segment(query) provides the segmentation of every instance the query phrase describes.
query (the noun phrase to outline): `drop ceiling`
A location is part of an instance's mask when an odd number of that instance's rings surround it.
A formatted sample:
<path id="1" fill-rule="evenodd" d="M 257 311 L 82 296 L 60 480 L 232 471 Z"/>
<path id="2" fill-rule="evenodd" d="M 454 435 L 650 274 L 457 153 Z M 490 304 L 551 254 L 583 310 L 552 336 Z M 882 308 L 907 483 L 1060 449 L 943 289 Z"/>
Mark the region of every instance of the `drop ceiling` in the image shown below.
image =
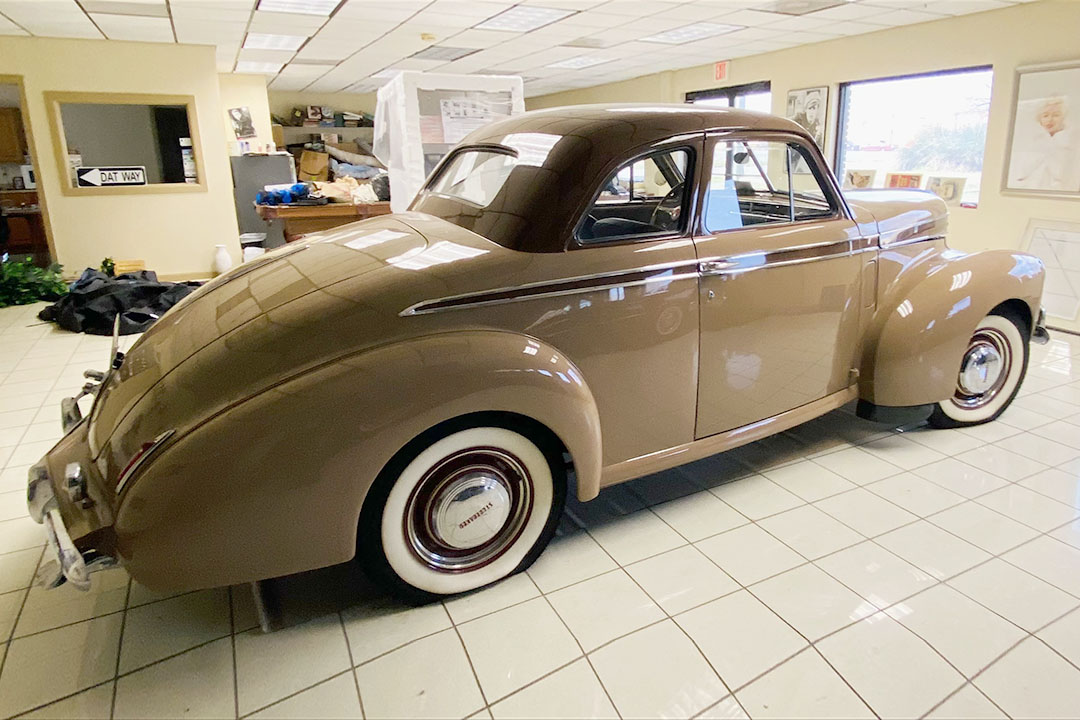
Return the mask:
<path id="1" fill-rule="evenodd" d="M 1024 0 L 688 0 L 399 0 L 0 0 L 0 34 L 213 45 L 220 71 L 266 74 L 270 90 L 318 92 L 372 92 L 401 69 L 471 74 L 516 74 L 524 77 L 527 96 L 597 85 L 650 74 L 958 15 L 1001 8 Z"/>

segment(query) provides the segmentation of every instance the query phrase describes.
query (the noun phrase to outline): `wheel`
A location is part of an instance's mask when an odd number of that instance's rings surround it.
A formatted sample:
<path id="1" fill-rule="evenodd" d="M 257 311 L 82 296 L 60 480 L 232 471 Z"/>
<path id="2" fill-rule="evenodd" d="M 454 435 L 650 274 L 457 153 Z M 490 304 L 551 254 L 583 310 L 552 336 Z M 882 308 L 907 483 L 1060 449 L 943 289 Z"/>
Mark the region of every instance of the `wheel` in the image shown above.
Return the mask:
<path id="1" fill-rule="evenodd" d="M 930 425 L 941 428 L 964 427 L 988 422 L 998 417 L 1009 405 L 1017 394 L 1026 371 L 1029 357 L 1029 350 L 1024 322 L 1010 314 L 992 314 L 985 317 L 976 329 L 963 356 L 953 396 L 937 404 L 929 419 Z"/>
<path id="2" fill-rule="evenodd" d="M 561 452 L 551 443 L 532 439 L 520 430 L 498 424 L 460 428 L 450 427 L 412 444 L 381 473 L 365 501 L 358 531 L 358 555 L 367 570 L 399 597 L 413 603 L 427 602 L 439 597 L 478 589 L 527 568 L 540 554 L 555 532 L 566 498 L 566 473 Z"/>

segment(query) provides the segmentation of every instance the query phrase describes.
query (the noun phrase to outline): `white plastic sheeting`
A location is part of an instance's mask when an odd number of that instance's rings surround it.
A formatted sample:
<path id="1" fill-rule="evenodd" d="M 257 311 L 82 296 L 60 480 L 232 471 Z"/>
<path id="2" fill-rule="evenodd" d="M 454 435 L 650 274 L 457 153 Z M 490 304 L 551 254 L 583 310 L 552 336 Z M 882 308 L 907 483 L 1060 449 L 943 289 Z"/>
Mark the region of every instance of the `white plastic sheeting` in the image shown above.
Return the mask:
<path id="1" fill-rule="evenodd" d="M 508 76 L 437 74 L 403 71 L 378 90 L 375 120 L 373 152 L 389 170 L 392 212 L 405 211 L 430 172 L 442 157 L 469 132 L 491 121 L 524 112 L 523 82 L 520 77 Z"/>

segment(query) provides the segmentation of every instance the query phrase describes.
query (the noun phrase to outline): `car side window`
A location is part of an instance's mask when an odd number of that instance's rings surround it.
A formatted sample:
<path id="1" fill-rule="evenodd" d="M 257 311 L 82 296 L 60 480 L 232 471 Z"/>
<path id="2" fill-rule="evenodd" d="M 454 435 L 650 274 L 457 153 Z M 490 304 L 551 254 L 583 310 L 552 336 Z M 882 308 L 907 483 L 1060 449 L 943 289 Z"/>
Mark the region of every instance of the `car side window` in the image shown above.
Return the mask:
<path id="1" fill-rule="evenodd" d="M 596 243 L 682 231 L 686 223 L 687 179 L 690 166 L 690 152 L 685 149 L 674 149 L 654 153 L 627 163 L 621 167 L 607 179 L 579 226 L 576 238 L 583 243 Z"/>
<path id="2" fill-rule="evenodd" d="M 707 231 L 716 232 L 768 224 L 789 223 L 830 217 L 836 214 L 817 178 L 811 171 L 806 150 L 797 144 L 780 141 L 733 141 L 716 141 L 713 151 L 713 160 L 705 201 L 704 224 Z"/>

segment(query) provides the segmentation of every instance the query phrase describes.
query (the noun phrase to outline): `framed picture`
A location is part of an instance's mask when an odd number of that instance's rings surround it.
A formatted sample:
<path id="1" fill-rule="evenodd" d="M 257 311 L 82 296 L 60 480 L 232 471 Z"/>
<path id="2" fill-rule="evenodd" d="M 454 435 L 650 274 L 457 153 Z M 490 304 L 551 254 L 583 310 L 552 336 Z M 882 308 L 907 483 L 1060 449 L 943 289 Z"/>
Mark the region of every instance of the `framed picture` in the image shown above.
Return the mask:
<path id="1" fill-rule="evenodd" d="M 922 177 L 922 173 L 887 173 L 885 179 L 885 188 L 908 189 L 917 189 L 921 187 Z"/>
<path id="2" fill-rule="evenodd" d="M 861 170 L 855 169 L 846 169 L 844 175 L 842 189 L 849 190 L 868 189 L 873 187 L 877 175 L 877 171 L 873 169 L 865 169 Z"/>
<path id="3" fill-rule="evenodd" d="M 966 181 L 965 177 L 951 177 L 929 176 L 927 180 L 926 190 L 934 193 L 943 199 L 947 205 L 960 205 Z"/>
<path id="4" fill-rule="evenodd" d="M 1018 68 L 1014 85 L 1013 110 L 1003 184 L 1004 192 L 1071 197 L 1080 197 L 1080 60 L 1070 62 Z"/>
<path id="5" fill-rule="evenodd" d="M 826 115 L 828 103 L 828 86 L 792 90 L 788 92 L 787 100 L 786 117 L 795 122 L 807 130 L 818 146 L 824 152 L 826 124 Z M 798 173 L 809 173 L 810 171 L 803 159 L 799 158 L 793 170 Z"/>
<path id="6" fill-rule="evenodd" d="M 246 106 L 228 109 L 228 113 L 236 139 L 241 139 L 255 137 L 257 134 L 255 130 L 249 108 Z"/>
<path id="7" fill-rule="evenodd" d="M 1020 245 L 1023 250 L 1040 258 L 1045 268 L 1045 282 L 1042 301 L 1048 317 L 1074 321 L 1080 318 L 1080 223 L 1034 218 L 1029 221 Z"/>

